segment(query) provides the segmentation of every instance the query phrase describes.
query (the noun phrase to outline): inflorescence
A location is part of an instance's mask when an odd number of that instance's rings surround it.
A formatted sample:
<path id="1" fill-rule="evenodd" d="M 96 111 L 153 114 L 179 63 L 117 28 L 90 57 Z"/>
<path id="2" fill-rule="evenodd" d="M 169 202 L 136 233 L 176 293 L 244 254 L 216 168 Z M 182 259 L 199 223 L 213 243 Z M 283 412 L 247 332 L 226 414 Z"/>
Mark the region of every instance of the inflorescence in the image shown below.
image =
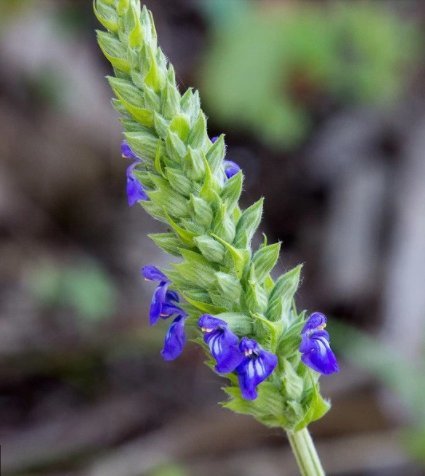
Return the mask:
<path id="1" fill-rule="evenodd" d="M 243 398 L 251 401 L 257 397 L 257 386 L 271 375 L 278 362 L 277 355 L 263 349 L 254 339 L 245 336 L 240 339 L 230 329 L 226 322 L 209 314 L 203 314 L 198 321 L 198 325 L 204 336 L 204 341 L 216 363 L 214 368 L 217 373 L 222 374 L 236 373 Z M 150 325 L 154 325 L 161 319 L 174 318 L 166 334 L 161 354 L 164 359 L 168 361 L 176 359 L 183 351 L 184 346 L 187 340 L 185 330 L 185 320 L 188 314 L 179 306 L 180 298 L 177 292 L 169 289 L 171 282 L 157 267 L 150 265 L 142 268 L 142 274 L 146 280 L 155 281 L 159 283 L 153 294 L 149 313 Z M 324 329 L 326 325 L 326 318 L 323 314 L 316 312 L 310 315 L 301 332 L 301 343 L 299 348 L 304 364 L 322 374 L 330 374 L 339 371 L 337 360 L 329 344 L 329 334 Z M 121 146 L 122 157 L 136 161 L 127 168 L 127 192 L 128 202 L 131 207 L 140 200 L 149 200 L 142 186 L 132 174 L 135 167 L 141 160 L 124 140 Z M 240 171 L 240 167 L 233 161 L 224 161 L 225 174 L 228 179 Z M 211 141 L 215 142 L 216 138 Z"/>
<path id="2" fill-rule="evenodd" d="M 138 203 L 152 216 L 168 226 L 166 231 L 149 235 L 160 248 L 179 259 L 163 271 L 152 265 L 142 268 L 144 278 L 156 283 L 149 311 L 150 324 L 155 325 L 162 320 L 170 321 L 161 353 L 164 360 L 173 360 L 181 354 L 189 336 L 205 348 L 208 365 L 228 380 L 224 390 L 229 398 L 223 405 L 236 412 L 252 415 L 265 425 L 297 431 L 325 415 L 331 404 L 320 395 L 319 376 L 338 372 L 338 363 L 329 343 L 329 334 L 325 331 L 326 317 L 319 313 L 307 314 L 297 311 L 294 299 L 300 280 L 301 266 L 296 266 L 275 279 L 272 272 L 279 258 L 281 242 L 268 244 L 266 236 L 255 250 L 251 243 L 261 221 L 263 204 L 262 198 L 243 210 L 239 205 L 244 176 L 239 164 L 227 159 L 224 135 L 210 139 L 207 129 L 207 118 L 202 110 L 198 92 L 190 88 L 184 94 L 180 93 L 173 68 L 157 43 L 157 36 L 151 13 L 136 0 L 94 0 L 95 14 L 107 31 L 97 31 L 99 46 L 114 68 L 114 76 L 107 78 L 115 94 L 113 105 L 120 115 L 125 137 L 121 145 L 121 154 L 129 163 L 126 171 L 128 204 L 132 206 Z"/>

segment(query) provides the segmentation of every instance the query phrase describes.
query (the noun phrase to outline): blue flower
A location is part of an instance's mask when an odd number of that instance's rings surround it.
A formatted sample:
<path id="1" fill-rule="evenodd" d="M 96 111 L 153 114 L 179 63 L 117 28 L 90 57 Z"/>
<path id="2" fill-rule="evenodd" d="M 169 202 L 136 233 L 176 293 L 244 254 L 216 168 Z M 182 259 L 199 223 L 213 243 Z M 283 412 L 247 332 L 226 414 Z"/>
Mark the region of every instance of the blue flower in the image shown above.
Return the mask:
<path id="1" fill-rule="evenodd" d="M 145 279 L 160 282 L 153 294 L 149 312 L 150 324 L 153 325 L 161 318 L 166 319 L 174 315 L 185 315 L 184 311 L 176 305 L 180 300 L 177 292 L 168 290 L 170 282 L 166 276 L 157 268 L 154 266 L 146 266 L 142 268 L 142 273 Z"/>
<path id="2" fill-rule="evenodd" d="M 163 282 L 167 282 L 169 281 L 166 275 L 160 271 L 157 267 L 151 265 L 147 265 L 142 268 L 142 272 L 144 277 L 146 280 Z"/>
<path id="3" fill-rule="evenodd" d="M 335 355 L 331 349 L 329 342 L 330 338 L 328 332 L 324 330 L 327 321 L 326 316 L 319 312 L 315 312 L 310 315 L 305 324 L 301 332 L 302 339 L 299 349 L 302 355 L 301 359 L 304 364 L 310 367 L 314 370 L 322 374 L 331 374 L 339 371 L 338 363 Z"/>
<path id="4" fill-rule="evenodd" d="M 173 321 L 169 328 L 165 337 L 164 344 L 161 354 L 164 360 L 169 361 L 176 359 L 182 352 L 186 341 L 186 336 L 184 327 L 185 321 L 185 315 L 178 315 Z"/>
<path id="5" fill-rule="evenodd" d="M 141 163 L 141 158 L 136 155 L 132 150 L 126 141 L 122 141 L 121 146 L 121 151 L 122 157 L 128 159 L 136 161 L 128 167 L 126 174 L 127 179 L 126 184 L 127 197 L 129 206 L 132 206 L 140 200 L 145 201 L 150 200 L 143 186 L 137 179 L 134 174 L 134 170 L 139 163 Z"/>
<path id="6" fill-rule="evenodd" d="M 145 191 L 143 186 L 137 179 L 134 174 L 134 169 L 138 163 L 136 162 L 128 167 L 126 175 L 127 175 L 127 180 L 126 187 L 128 203 L 129 206 L 132 206 L 140 200 L 145 201 L 149 200 L 149 198 Z"/>
<path id="7" fill-rule="evenodd" d="M 240 364 L 244 357 L 239 348 L 239 338 L 229 329 L 228 324 L 224 321 L 207 314 L 199 317 L 198 324 L 204 335 L 204 341 L 209 347 L 211 353 L 217 363 L 215 367 L 216 371 L 223 374 L 232 372 Z"/>
<path id="8" fill-rule="evenodd" d="M 226 177 L 229 179 L 235 175 L 241 170 L 239 166 L 239 165 L 232 161 L 226 160 L 224 162 L 224 169 Z"/>
<path id="9" fill-rule="evenodd" d="M 271 375 L 277 365 L 278 359 L 274 354 L 263 349 L 255 340 L 244 337 L 241 341 L 239 346 L 240 350 L 245 356 L 243 360 L 236 369 L 243 399 L 251 400 L 257 399 L 257 386 Z"/>
<path id="10" fill-rule="evenodd" d="M 165 319 L 177 315 L 171 324 L 165 337 L 164 344 L 161 354 L 165 361 L 173 360 L 180 355 L 186 342 L 186 336 L 184 327 L 187 314 L 177 305 L 180 300 L 178 293 L 169 289 L 170 281 L 165 274 L 160 271 L 156 266 L 149 265 L 142 268 L 142 273 L 145 279 L 160 282 L 153 294 L 149 314 L 150 320 L 150 324 L 154 325 L 160 318 Z"/>
<path id="11" fill-rule="evenodd" d="M 131 148 L 127 142 L 128 141 L 123 140 L 121 143 L 121 154 L 123 158 L 132 160 L 141 161 L 141 158 L 136 155 Z"/>

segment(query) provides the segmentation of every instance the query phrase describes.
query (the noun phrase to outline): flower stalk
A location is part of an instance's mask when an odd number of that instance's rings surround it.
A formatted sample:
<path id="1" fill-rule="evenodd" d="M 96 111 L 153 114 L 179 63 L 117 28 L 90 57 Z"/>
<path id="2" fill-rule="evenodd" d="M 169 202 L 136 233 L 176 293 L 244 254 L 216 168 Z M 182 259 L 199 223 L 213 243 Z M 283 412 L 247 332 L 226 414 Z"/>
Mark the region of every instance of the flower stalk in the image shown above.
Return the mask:
<path id="1" fill-rule="evenodd" d="M 179 92 L 173 67 L 157 44 L 157 36 L 151 13 L 136 0 L 94 0 L 95 15 L 106 30 L 97 32 L 99 46 L 113 67 L 114 76 L 107 78 L 115 95 L 113 105 L 120 115 L 125 138 L 121 148 L 122 156 L 133 161 L 127 170 L 127 195 L 129 206 L 140 204 L 153 217 L 168 226 L 166 232 L 148 235 L 162 250 L 181 259 L 164 271 L 150 265 L 144 267 L 142 273 L 146 279 L 157 282 L 149 312 L 151 326 L 170 318 L 161 354 L 165 360 L 175 360 L 182 352 L 189 334 L 204 348 L 210 368 L 228 380 L 224 390 L 229 398 L 221 405 L 235 412 L 250 415 L 267 426 L 285 428 L 305 475 L 319 474 L 320 463 L 306 428 L 309 423 L 322 417 L 331 405 L 320 395 L 319 376 L 338 371 L 336 359 L 329 345 L 329 334 L 324 330 L 326 317 L 314 312 L 307 320 L 305 312 L 296 311 L 294 296 L 299 285 L 301 265 L 291 269 L 276 279 L 272 276 L 280 251 L 281 243 L 268 244 L 267 239 L 255 250 L 250 243 L 261 221 L 263 198 L 243 210 L 239 205 L 244 175 L 238 164 L 226 158 L 224 135 L 210 139 L 207 130 L 207 120 L 202 110 L 198 92 L 190 88 L 183 94 Z"/>
<path id="2" fill-rule="evenodd" d="M 300 470 L 301 476 L 324 476 L 325 474 L 311 436 L 307 428 L 305 428 L 296 432 L 288 431 L 287 434 L 290 444 Z"/>

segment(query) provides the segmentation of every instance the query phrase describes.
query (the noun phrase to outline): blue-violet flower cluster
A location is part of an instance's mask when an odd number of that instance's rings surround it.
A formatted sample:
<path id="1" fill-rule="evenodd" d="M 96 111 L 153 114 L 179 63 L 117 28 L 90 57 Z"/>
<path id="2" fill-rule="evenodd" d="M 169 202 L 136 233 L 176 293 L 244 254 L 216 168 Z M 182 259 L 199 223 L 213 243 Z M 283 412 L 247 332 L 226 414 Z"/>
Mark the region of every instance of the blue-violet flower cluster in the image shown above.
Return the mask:
<path id="1" fill-rule="evenodd" d="M 257 396 L 257 386 L 271 375 L 278 363 L 277 355 L 265 350 L 253 339 L 246 337 L 241 339 L 231 331 L 226 322 L 209 314 L 204 314 L 199 319 L 198 324 L 204 334 L 204 341 L 208 346 L 212 356 L 216 360 L 215 370 L 221 374 L 236 373 L 243 398 L 253 401 Z M 157 267 L 150 265 L 142 269 L 143 276 L 148 280 L 159 282 L 152 296 L 149 314 L 150 324 L 154 325 L 161 319 L 174 318 L 166 334 L 161 354 L 166 361 L 176 359 L 182 352 L 186 342 L 185 325 L 187 314 L 179 305 L 180 299 L 178 293 L 169 289 L 170 281 Z M 337 360 L 329 344 L 329 334 L 324 329 L 326 325 L 326 318 L 322 313 L 314 312 L 308 319 L 301 332 L 301 343 L 299 349 L 301 353 L 302 362 L 314 370 L 323 374 L 330 374 L 339 371 Z M 134 169 L 142 161 L 132 150 L 125 140 L 121 146 L 122 157 L 135 161 L 127 169 L 127 192 L 128 202 L 130 207 L 140 200 L 149 199 L 142 185 L 134 175 Z M 240 171 L 240 167 L 234 162 L 226 160 L 223 165 L 225 174 L 228 180 Z M 217 141 L 215 136 L 211 142 Z"/>
<path id="2" fill-rule="evenodd" d="M 274 354 L 263 349 L 255 340 L 244 337 L 240 340 L 229 328 L 227 322 L 204 313 L 199 319 L 198 324 L 204 334 L 204 341 L 208 346 L 212 355 L 216 361 L 215 370 L 220 373 L 226 374 L 234 371 L 237 375 L 242 395 L 246 400 L 254 400 L 257 396 L 257 386 L 271 375 L 277 364 L 278 359 Z"/>

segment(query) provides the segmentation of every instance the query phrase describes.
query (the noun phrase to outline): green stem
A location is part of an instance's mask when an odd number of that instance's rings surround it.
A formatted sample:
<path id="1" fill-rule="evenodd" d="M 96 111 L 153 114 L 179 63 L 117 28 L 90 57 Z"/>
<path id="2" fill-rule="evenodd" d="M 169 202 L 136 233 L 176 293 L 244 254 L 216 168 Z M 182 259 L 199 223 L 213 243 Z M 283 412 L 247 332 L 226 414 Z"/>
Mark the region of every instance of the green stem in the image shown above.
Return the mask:
<path id="1" fill-rule="evenodd" d="M 287 431 L 288 438 L 302 476 L 325 476 L 325 473 L 323 469 L 318 455 L 312 439 L 307 428 L 301 430 L 296 432 Z"/>

